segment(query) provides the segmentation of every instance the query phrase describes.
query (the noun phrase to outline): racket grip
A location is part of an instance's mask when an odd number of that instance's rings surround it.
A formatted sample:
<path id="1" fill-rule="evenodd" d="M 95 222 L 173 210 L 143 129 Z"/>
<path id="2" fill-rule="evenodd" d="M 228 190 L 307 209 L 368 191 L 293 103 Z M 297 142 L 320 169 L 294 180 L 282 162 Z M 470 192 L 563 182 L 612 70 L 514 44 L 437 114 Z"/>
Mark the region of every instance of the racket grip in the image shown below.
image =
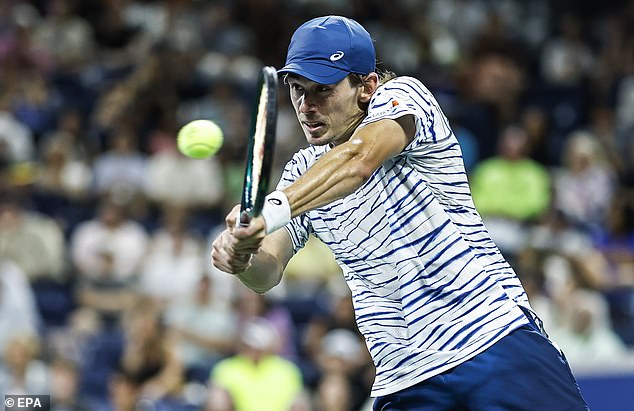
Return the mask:
<path id="1" fill-rule="evenodd" d="M 246 227 L 250 224 L 251 218 L 247 212 L 248 211 L 242 211 L 240 214 L 239 218 L 239 222 L 238 225 L 242 227 Z"/>

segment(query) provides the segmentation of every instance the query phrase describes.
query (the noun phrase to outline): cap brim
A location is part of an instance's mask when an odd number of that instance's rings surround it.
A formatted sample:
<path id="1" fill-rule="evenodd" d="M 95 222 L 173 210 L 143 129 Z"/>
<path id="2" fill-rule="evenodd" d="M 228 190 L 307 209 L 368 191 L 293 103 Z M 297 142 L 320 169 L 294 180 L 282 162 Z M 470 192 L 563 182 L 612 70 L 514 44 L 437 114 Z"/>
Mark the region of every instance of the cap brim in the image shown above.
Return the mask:
<path id="1" fill-rule="evenodd" d="M 290 73 L 299 75 L 320 84 L 334 84 L 344 79 L 349 74 L 349 72 L 338 68 L 326 66 L 320 63 L 302 62 L 300 63 L 289 63 L 278 71 L 279 74 L 286 74 Z"/>

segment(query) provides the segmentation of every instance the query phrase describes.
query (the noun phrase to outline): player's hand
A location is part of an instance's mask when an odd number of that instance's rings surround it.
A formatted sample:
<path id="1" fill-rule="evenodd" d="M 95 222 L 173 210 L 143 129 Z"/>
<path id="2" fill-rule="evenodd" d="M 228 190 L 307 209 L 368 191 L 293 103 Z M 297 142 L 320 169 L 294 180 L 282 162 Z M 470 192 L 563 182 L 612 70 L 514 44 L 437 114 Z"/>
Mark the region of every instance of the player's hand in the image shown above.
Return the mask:
<path id="1" fill-rule="evenodd" d="M 212 244 L 211 259 L 214 266 L 220 270 L 232 274 L 238 274 L 247 270 L 250 266 L 252 255 L 252 253 L 241 252 L 236 252 L 235 248 L 236 240 L 229 230 L 224 230 Z"/>
<path id="2" fill-rule="evenodd" d="M 223 271 L 233 274 L 241 273 L 245 271 L 250 267 L 253 254 L 257 253 L 265 235 L 264 228 L 264 222 L 262 218 L 254 218 L 247 227 L 242 227 L 236 222 L 239 215 L 239 206 L 235 206 L 227 216 L 225 220 L 227 227 L 213 243 L 212 246 L 211 258 L 214 266 Z"/>
<path id="3" fill-rule="evenodd" d="M 263 218 L 259 217 L 253 219 L 249 221 L 247 216 L 240 216 L 240 206 L 236 205 L 226 217 L 225 221 L 227 228 L 236 239 L 235 250 L 240 253 L 244 252 L 251 253 L 257 253 L 261 243 L 265 236 L 265 224 Z M 249 223 L 246 225 L 243 223 Z"/>

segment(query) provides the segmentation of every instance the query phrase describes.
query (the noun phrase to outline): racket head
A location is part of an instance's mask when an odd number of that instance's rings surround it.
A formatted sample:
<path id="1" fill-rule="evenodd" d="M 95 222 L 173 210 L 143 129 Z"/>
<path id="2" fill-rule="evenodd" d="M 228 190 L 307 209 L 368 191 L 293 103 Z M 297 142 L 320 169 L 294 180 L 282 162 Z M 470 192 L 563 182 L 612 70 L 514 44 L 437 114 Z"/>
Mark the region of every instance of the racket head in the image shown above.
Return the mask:
<path id="1" fill-rule="evenodd" d="M 277 116 L 278 78 L 276 69 L 270 66 L 266 66 L 261 69 L 258 80 L 252 111 L 250 134 L 248 145 L 241 203 L 240 224 L 247 225 L 252 218 L 260 215 L 264 202 L 264 198 L 268 192 L 274 151 Z"/>

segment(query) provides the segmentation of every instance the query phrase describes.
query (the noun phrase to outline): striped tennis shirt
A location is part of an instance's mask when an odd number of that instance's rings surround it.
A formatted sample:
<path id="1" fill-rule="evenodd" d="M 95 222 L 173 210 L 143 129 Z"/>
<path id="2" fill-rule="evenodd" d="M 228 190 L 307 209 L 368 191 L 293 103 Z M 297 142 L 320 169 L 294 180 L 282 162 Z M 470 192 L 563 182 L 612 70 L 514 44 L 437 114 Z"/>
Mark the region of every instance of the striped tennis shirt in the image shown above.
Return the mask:
<path id="1" fill-rule="evenodd" d="M 428 89 L 415 78 L 399 77 L 380 86 L 371 99 L 367 116 L 360 127 L 381 119 L 393 119 L 410 114 L 416 119 L 416 136 L 403 151 L 380 166 L 365 184 L 348 196 L 294 218 L 286 227 L 296 253 L 304 245 L 311 233 L 328 245 L 342 269 L 351 292 L 358 326 L 365 339 L 377 370 L 371 396 L 381 396 L 396 392 L 445 371 L 478 354 L 515 329 L 528 322 L 520 306 L 529 307 L 527 297 L 516 275 L 494 244 L 472 202 L 459 144 L 437 102 Z M 329 146 L 312 146 L 297 152 L 285 167 L 278 189 L 291 184 L 328 150 Z"/>

